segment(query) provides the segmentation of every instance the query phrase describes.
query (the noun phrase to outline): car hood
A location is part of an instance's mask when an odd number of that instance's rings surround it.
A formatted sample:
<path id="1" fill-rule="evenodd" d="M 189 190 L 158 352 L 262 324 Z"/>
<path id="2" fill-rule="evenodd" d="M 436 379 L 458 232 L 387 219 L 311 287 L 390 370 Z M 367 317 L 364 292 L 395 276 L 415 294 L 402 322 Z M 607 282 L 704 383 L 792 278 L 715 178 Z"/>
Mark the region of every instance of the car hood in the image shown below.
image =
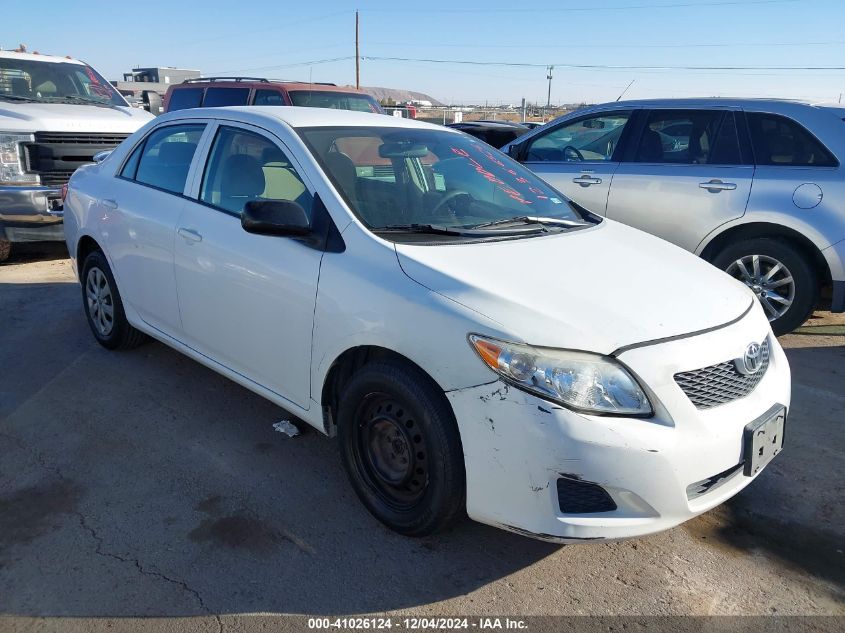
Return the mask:
<path id="1" fill-rule="evenodd" d="M 665 241 L 607 219 L 595 228 L 541 237 L 467 244 L 429 245 L 395 244 L 400 266 L 411 279 L 501 324 L 501 334 L 533 345 L 584 350 L 607 354 L 628 345 L 686 334 L 722 325 L 740 317 L 749 307 L 753 298 L 745 286 L 697 257 Z"/>
<path id="2" fill-rule="evenodd" d="M 29 132 L 42 131 L 67 132 L 132 133 L 153 118 L 152 114 L 137 108 L 115 106 L 107 107 L 91 105 L 20 103 L 11 103 L 0 100 L 0 130 L 12 132 Z"/>

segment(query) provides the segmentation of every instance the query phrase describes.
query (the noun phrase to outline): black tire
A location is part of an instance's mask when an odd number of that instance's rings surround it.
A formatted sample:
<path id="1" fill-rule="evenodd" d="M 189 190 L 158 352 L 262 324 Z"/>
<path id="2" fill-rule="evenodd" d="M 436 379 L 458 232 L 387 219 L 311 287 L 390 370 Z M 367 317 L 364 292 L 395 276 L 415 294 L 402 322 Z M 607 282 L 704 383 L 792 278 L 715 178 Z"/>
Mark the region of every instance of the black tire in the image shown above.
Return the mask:
<path id="1" fill-rule="evenodd" d="M 11 242 L 7 240 L 0 239 L 0 262 L 4 262 L 9 258 L 11 251 Z"/>
<path id="2" fill-rule="evenodd" d="M 819 284 L 817 272 L 805 254 L 788 242 L 779 239 L 762 237 L 743 240 L 730 244 L 716 254 L 712 261 L 714 265 L 743 281 L 742 275 L 735 263 L 743 259 L 756 255 L 765 261 L 760 264 L 763 275 L 772 268 L 771 259 L 781 264 L 793 279 L 792 304 L 779 316 L 773 314 L 765 301 L 761 301 L 774 333 L 779 336 L 790 332 L 803 324 L 815 308 L 819 295 Z M 778 293 L 783 297 L 790 295 L 786 285 L 768 291 Z M 754 289 L 759 298 L 768 290 L 759 286 Z M 779 305 L 780 300 L 769 301 L 769 306 Z M 785 274 L 779 271 L 778 275 Z"/>
<path id="3" fill-rule="evenodd" d="M 93 251 L 86 258 L 83 264 L 81 278 L 83 304 L 88 322 L 92 332 L 99 343 L 104 347 L 111 350 L 125 350 L 135 348 L 147 340 L 147 336 L 132 326 L 126 318 L 119 292 L 106 258 L 101 251 Z M 89 300 L 89 290 L 93 287 L 97 287 L 103 292 L 99 302 Z M 106 318 L 102 321 L 96 316 L 101 312 L 105 315 L 110 307 L 111 319 Z M 102 328 L 104 322 L 111 327 Z"/>
<path id="4" fill-rule="evenodd" d="M 398 360 L 379 360 L 367 364 L 354 374 L 344 389 L 338 409 L 338 440 L 342 461 L 355 492 L 373 516 L 394 531 L 409 536 L 424 536 L 445 528 L 465 512 L 465 471 L 461 441 L 456 422 L 444 394 L 434 382 L 418 368 Z"/>

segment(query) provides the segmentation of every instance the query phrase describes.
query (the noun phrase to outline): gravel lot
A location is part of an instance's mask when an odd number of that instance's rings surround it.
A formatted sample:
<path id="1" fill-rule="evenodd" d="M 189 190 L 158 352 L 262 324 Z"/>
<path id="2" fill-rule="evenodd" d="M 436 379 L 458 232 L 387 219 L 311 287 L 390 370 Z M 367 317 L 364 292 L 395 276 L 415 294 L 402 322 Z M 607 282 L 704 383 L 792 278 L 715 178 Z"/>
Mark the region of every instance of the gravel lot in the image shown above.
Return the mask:
<path id="1" fill-rule="evenodd" d="M 793 370 L 794 390 L 784 453 L 748 488 L 726 505 L 671 531 L 634 541 L 559 547 L 465 521 L 448 533 L 421 540 L 405 539 L 386 530 L 368 515 L 345 480 L 333 442 L 303 426 L 304 434 L 291 440 L 271 428 L 286 412 L 157 342 L 131 352 L 109 353 L 96 344 L 83 317 L 79 287 L 61 248 L 36 247 L 22 251 L 0 269 L 0 606 L 0 630 L 100 628 L 137 622 L 165 630 L 273 627 L 273 617 L 245 618 L 247 614 L 411 613 L 436 615 L 665 614 L 845 615 L 845 517 L 843 483 L 845 444 L 845 318 L 819 312 L 800 332 L 783 338 Z"/>

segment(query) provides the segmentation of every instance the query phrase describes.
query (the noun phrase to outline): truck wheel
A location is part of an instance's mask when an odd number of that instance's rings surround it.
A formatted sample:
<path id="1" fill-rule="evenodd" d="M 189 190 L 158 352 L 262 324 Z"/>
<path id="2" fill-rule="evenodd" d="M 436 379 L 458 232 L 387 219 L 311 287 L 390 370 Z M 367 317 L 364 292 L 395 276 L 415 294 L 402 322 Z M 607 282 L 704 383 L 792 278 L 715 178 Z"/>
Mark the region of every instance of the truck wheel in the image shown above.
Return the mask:
<path id="1" fill-rule="evenodd" d="M 446 527 L 465 511 L 465 473 L 462 447 L 456 422 L 444 395 L 428 376 L 414 366 L 394 360 L 380 360 L 367 364 L 354 374 L 343 391 L 338 412 L 338 436 L 341 458 L 352 485 L 360 500 L 377 519 L 396 532 L 410 536 L 425 536 Z"/>
<path id="2" fill-rule="evenodd" d="M 819 292 L 819 286 L 816 271 L 801 252 L 787 242 L 770 238 L 754 238 L 730 244 L 715 256 L 713 264 L 744 283 L 754 292 L 761 304 L 776 335 L 789 333 L 804 323 L 817 303 Z"/>
<path id="3" fill-rule="evenodd" d="M 95 337 L 100 344 L 110 350 L 135 348 L 146 340 L 146 335 L 133 327 L 126 318 L 116 283 L 104 254 L 99 251 L 93 251 L 86 257 L 81 274 L 83 304 L 89 325 Z"/>
<path id="4" fill-rule="evenodd" d="M 11 242 L 7 240 L 0 240 L 0 262 L 6 261 L 9 257 L 11 252 Z"/>

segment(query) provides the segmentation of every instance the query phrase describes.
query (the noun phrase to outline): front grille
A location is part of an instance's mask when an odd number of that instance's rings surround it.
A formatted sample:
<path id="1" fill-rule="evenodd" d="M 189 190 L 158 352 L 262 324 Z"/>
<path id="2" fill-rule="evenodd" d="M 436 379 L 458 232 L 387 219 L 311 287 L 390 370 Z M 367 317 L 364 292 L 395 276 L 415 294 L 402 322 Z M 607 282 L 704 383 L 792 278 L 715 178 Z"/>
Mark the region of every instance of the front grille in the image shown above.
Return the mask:
<path id="1" fill-rule="evenodd" d="M 39 175 L 43 186 L 60 186 L 68 181 L 72 173 L 80 166 L 93 162 L 93 156 L 99 152 L 113 149 L 130 135 L 121 133 L 36 132 L 35 141 L 24 145 L 25 168 L 27 172 Z"/>
<path id="2" fill-rule="evenodd" d="M 753 391 L 763 378 L 768 368 L 770 354 L 768 338 L 761 345 L 761 367 L 755 374 L 746 375 L 739 372 L 733 360 L 728 361 L 696 370 L 674 374 L 675 381 L 695 406 L 699 409 L 708 409 L 746 396 Z"/>
<path id="3" fill-rule="evenodd" d="M 579 514 L 615 511 L 618 507 L 608 493 L 598 484 L 569 478 L 561 478 L 556 481 L 560 511 L 567 514 Z"/>
<path id="4" fill-rule="evenodd" d="M 129 136 L 129 134 L 117 133 L 87 133 L 65 132 L 35 132 L 35 143 L 58 144 L 86 144 L 107 145 L 113 147 L 118 145 Z"/>

